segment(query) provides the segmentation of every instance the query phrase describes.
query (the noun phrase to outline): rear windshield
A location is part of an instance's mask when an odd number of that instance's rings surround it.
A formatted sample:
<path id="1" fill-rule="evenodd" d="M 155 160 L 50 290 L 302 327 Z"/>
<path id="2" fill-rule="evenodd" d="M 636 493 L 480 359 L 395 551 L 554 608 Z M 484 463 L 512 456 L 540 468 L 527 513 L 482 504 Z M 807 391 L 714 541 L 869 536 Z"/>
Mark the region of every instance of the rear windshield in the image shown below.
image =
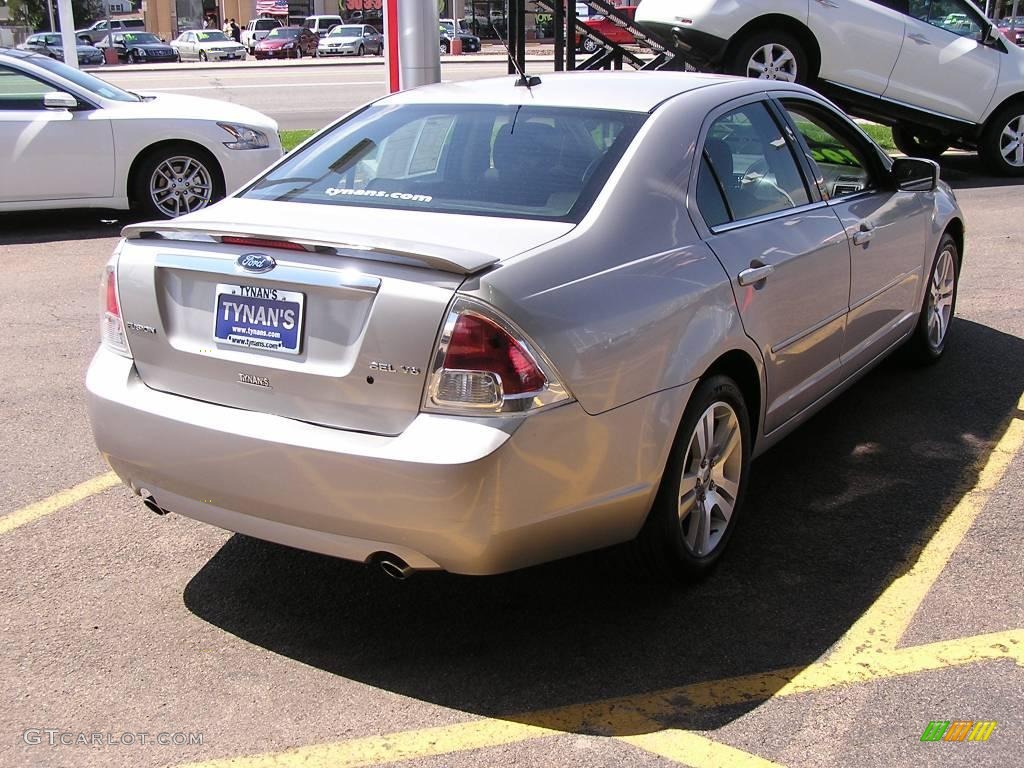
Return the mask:
<path id="1" fill-rule="evenodd" d="M 258 30 L 271 30 L 281 25 L 273 20 L 258 20 L 255 27 Z"/>
<path id="2" fill-rule="evenodd" d="M 495 105 L 373 105 L 322 136 L 278 166 L 243 193 L 243 197 L 296 202 L 575 221 L 583 216 L 647 115 L 615 111 Z"/>

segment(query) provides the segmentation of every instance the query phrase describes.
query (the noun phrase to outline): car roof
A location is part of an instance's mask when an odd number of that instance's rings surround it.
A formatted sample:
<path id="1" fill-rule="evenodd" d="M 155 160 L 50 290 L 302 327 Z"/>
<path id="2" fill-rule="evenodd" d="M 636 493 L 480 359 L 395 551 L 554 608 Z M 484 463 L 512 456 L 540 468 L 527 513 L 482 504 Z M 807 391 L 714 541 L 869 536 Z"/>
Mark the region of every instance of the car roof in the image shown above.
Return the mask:
<path id="1" fill-rule="evenodd" d="M 769 81 L 753 80 L 701 73 L 669 72 L 586 71 L 540 74 L 541 83 L 530 88 L 513 85 L 519 77 L 514 75 L 502 77 L 428 85 L 392 94 L 378 103 L 398 104 L 449 103 L 482 104 L 509 104 L 615 110 L 648 113 L 668 99 L 684 93 L 728 83 L 748 82 L 751 92 L 767 90 Z"/>

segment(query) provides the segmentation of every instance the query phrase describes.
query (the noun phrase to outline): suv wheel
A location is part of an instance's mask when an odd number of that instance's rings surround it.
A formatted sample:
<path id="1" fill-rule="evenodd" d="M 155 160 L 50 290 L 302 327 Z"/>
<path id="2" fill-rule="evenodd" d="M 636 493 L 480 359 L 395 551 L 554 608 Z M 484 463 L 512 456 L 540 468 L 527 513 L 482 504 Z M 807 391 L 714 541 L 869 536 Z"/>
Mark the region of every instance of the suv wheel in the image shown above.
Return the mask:
<path id="1" fill-rule="evenodd" d="M 910 157 L 917 157 L 938 160 L 941 156 L 951 145 L 939 135 L 930 133 L 926 130 L 906 125 L 897 125 L 892 128 L 893 141 L 899 151 Z"/>
<path id="2" fill-rule="evenodd" d="M 778 80 L 806 84 L 810 78 L 808 59 L 801 43 L 792 35 L 783 31 L 770 29 L 765 31 L 750 33 L 732 46 L 732 54 L 728 59 L 727 69 L 730 74 L 762 79 Z"/>
<path id="3" fill-rule="evenodd" d="M 979 149 L 981 155 L 994 172 L 1006 176 L 1024 176 L 1024 102 L 1018 102 L 1001 110 L 990 118 L 981 138 Z"/>

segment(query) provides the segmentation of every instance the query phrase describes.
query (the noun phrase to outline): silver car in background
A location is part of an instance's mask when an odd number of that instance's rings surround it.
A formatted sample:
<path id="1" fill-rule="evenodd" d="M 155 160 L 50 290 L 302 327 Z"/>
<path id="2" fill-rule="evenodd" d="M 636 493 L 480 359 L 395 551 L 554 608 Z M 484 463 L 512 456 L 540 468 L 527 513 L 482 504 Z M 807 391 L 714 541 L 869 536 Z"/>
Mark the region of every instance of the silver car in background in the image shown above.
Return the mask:
<path id="1" fill-rule="evenodd" d="M 717 562 L 738 522 L 752 458 L 772 446 L 890 352 L 903 345 L 924 362 L 939 359 L 948 341 L 963 250 L 964 224 L 957 202 L 930 160 L 891 159 L 831 104 L 801 86 L 694 74 L 617 72 L 547 75 L 530 89 L 508 78 L 431 86 L 387 96 L 332 125 L 226 201 L 171 222 L 130 225 L 103 275 L 102 342 L 88 373 L 88 402 L 97 444 L 115 471 L 156 512 L 172 511 L 254 537 L 382 566 L 396 576 L 421 568 L 489 575 L 629 540 L 642 562 L 666 575 L 701 575 Z"/>
<path id="2" fill-rule="evenodd" d="M 334 26 L 319 42 L 317 56 L 342 55 L 349 55 L 362 56 L 366 54 L 383 55 L 384 38 L 376 29 L 368 25 L 350 24 Z"/>

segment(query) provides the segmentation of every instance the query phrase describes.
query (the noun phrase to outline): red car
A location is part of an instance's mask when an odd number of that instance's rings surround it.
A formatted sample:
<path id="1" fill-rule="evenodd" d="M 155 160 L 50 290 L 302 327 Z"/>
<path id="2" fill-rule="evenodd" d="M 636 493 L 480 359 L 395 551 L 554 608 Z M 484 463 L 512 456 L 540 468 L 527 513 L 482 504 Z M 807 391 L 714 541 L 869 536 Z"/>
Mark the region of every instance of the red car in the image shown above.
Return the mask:
<path id="1" fill-rule="evenodd" d="M 592 15 L 581 21 L 588 27 L 596 30 L 614 43 L 623 44 L 632 44 L 636 42 L 632 34 L 618 26 L 606 16 L 600 15 Z M 577 32 L 575 39 L 576 50 L 582 50 L 587 53 L 595 53 L 603 44 L 596 38 L 589 36 L 583 37 Z M 615 9 L 632 21 L 635 16 L 636 6 L 622 6 Z"/>
<path id="2" fill-rule="evenodd" d="M 305 55 L 316 57 L 319 43 L 319 36 L 306 27 L 278 27 L 271 30 L 266 37 L 256 42 L 254 55 L 257 60 L 272 58 L 301 58 Z"/>

